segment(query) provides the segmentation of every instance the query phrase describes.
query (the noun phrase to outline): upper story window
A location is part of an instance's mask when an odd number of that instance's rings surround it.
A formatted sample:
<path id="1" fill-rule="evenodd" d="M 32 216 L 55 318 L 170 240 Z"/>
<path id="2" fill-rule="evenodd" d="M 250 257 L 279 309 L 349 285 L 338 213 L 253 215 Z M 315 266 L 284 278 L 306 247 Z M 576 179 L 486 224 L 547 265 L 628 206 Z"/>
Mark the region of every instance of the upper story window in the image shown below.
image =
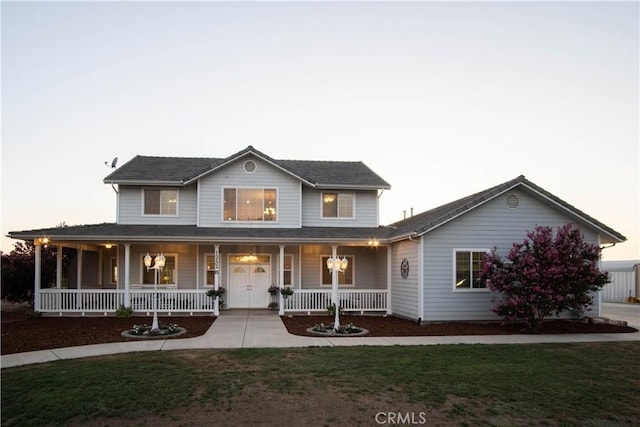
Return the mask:
<path id="1" fill-rule="evenodd" d="M 354 193 L 322 192 L 322 218 L 354 218 Z"/>
<path id="2" fill-rule="evenodd" d="M 144 189 L 144 204 L 143 211 L 144 215 L 177 215 L 177 206 L 178 190 Z"/>
<path id="3" fill-rule="evenodd" d="M 454 290 L 487 289 L 484 283 L 480 281 L 481 266 L 487 251 L 483 250 L 454 250 L 455 275 Z"/>
<path id="4" fill-rule="evenodd" d="M 277 221 L 277 193 L 276 189 L 262 188 L 224 188 L 224 221 Z"/>

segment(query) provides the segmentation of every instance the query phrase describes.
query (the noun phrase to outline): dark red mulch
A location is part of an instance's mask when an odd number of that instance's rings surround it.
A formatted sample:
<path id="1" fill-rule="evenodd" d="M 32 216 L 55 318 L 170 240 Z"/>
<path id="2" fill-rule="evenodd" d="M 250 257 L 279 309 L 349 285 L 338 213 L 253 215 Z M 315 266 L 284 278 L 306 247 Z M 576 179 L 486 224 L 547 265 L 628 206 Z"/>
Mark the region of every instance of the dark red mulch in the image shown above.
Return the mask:
<path id="1" fill-rule="evenodd" d="M 393 316 L 373 316 L 343 315 L 339 319 L 341 326 L 351 322 L 356 326 L 369 330 L 368 336 L 373 337 L 396 336 L 436 336 L 459 335 L 500 335 L 529 333 L 522 330 L 522 325 L 502 325 L 500 321 L 494 322 L 447 322 L 419 325 L 415 322 Z M 545 321 L 539 333 L 545 334 L 622 333 L 637 332 L 634 328 L 610 324 L 594 324 L 564 320 Z M 304 336 L 317 336 L 305 330 L 321 323 L 332 326 L 334 318 L 328 315 L 300 315 L 296 316 L 280 316 L 289 333 Z"/>
<path id="2" fill-rule="evenodd" d="M 91 316 L 79 317 L 49 317 L 29 318 L 25 312 L 19 311 L 2 311 L 1 345 L 0 354 L 7 354 L 73 346 L 114 342 L 136 341 L 136 338 L 126 338 L 121 336 L 121 332 L 132 328 L 134 324 L 144 324 L 151 325 L 153 317 L 136 317 L 124 318 Z M 205 316 L 169 317 L 160 315 L 158 320 L 161 325 L 175 323 L 188 330 L 185 334 L 181 334 L 178 338 L 186 338 L 199 336 L 204 334 L 214 322 L 215 317 L 209 315 Z M 173 339 L 169 335 L 165 339 Z"/>
<path id="3" fill-rule="evenodd" d="M 29 318 L 25 311 L 3 311 L 1 329 L 1 354 L 7 354 L 73 346 L 113 342 L 134 341 L 135 339 L 122 337 L 121 332 L 130 328 L 135 324 L 151 324 L 152 317 L 117 318 L 113 317 L 51 317 Z M 451 322 L 423 325 L 418 325 L 414 322 L 396 317 L 344 315 L 340 317 L 342 324 L 353 323 L 357 326 L 370 330 L 369 336 L 408 336 L 481 335 L 516 334 L 523 332 L 516 326 L 503 326 L 498 322 L 481 323 Z M 563 333 L 621 333 L 636 332 L 635 328 L 604 324 L 590 324 L 561 320 L 546 322 L 540 333 L 546 334 Z M 160 324 L 176 323 L 188 331 L 179 338 L 195 337 L 205 334 L 216 318 L 208 315 L 181 317 L 167 317 L 160 315 Z M 282 321 L 289 332 L 296 335 L 315 336 L 307 333 L 306 329 L 320 323 L 333 324 L 333 317 L 326 315 L 313 316 L 299 315 L 293 317 L 281 316 Z"/>

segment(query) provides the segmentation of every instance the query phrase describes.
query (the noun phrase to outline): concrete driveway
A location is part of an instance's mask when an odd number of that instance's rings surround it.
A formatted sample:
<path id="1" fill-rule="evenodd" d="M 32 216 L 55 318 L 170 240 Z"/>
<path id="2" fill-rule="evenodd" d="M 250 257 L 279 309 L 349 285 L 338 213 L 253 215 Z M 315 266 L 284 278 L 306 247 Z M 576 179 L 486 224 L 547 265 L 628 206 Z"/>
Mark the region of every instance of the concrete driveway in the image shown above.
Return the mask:
<path id="1" fill-rule="evenodd" d="M 627 322 L 629 326 L 640 329 L 640 304 L 614 303 L 602 303 L 602 317 L 603 317 L 615 320 L 622 320 Z"/>

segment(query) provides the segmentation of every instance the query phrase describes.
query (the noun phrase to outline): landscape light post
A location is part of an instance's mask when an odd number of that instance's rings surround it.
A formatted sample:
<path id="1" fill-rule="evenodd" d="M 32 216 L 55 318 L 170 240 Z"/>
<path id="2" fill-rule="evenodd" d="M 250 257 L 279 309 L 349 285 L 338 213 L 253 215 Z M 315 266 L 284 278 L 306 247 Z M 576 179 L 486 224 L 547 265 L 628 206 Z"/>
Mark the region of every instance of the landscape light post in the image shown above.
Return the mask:
<path id="1" fill-rule="evenodd" d="M 333 329 L 337 332 L 340 327 L 339 313 L 340 309 L 339 303 L 338 274 L 340 272 L 344 273 L 347 269 L 348 265 L 348 260 L 344 255 L 342 259 L 337 255 L 337 249 L 334 245 L 332 256 L 328 258 L 326 264 L 328 269 L 332 275 L 332 298 L 335 310 Z"/>
<path id="2" fill-rule="evenodd" d="M 144 259 L 144 264 L 147 270 L 154 269 L 154 287 L 153 310 L 153 318 L 151 330 L 154 331 L 159 329 L 159 325 L 157 313 L 157 291 L 158 275 L 158 271 L 162 271 L 164 267 L 166 259 L 162 253 L 159 254 L 153 259 L 154 263 L 153 267 L 151 266 L 152 258 L 148 252 Z"/>

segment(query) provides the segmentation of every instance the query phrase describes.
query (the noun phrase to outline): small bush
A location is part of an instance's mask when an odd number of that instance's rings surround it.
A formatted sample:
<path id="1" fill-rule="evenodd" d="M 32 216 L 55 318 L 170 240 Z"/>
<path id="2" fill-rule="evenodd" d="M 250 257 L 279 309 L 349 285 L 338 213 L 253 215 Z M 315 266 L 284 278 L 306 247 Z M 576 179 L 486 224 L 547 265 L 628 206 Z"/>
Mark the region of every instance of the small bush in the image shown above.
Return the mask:
<path id="1" fill-rule="evenodd" d="M 133 309 L 130 307 L 125 307 L 124 305 L 120 305 L 120 306 L 116 312 L 116 317 L 121 318 L 128 318 L 132 316 L 133 314 Z"/>

